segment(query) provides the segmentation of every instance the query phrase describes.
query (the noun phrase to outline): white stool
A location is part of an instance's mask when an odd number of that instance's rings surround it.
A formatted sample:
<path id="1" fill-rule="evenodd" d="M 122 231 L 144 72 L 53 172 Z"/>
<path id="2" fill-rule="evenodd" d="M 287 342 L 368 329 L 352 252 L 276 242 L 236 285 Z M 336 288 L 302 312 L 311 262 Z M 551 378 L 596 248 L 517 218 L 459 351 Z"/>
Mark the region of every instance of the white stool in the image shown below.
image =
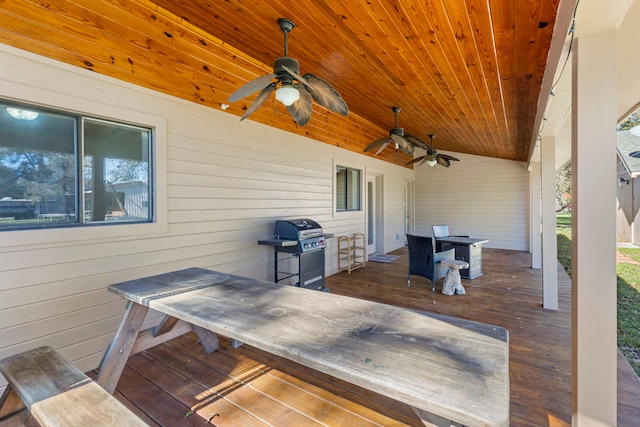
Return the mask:
<path id="1" fill-rule="evenodd" d="M 457 294 L 461 295 L 466 293 L 464 288 L 461 282 L 460 269 L 468 268 L 470 263 L 460 260 L 445 259 L 445 260 L 440 261 L 441 264 L 447 266 L 449 269 L 444 280 L 444 283 L 442 293 L 446 295 L 452 295 Z"/>

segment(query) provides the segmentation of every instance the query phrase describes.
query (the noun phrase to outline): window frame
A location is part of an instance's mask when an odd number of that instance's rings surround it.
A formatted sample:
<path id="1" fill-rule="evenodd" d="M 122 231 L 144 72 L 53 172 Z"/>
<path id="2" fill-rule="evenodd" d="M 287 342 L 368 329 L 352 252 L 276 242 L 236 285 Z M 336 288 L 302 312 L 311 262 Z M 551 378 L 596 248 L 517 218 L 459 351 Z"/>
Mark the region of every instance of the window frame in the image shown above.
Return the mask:
<path id="1" fill-rule="evenodd" d="M 333 165 L 333 199 L 334 207 L 333 209 L 334 215 L 347 215 L 362 214 L 364 211 L 364 192 L 363 186 L 364 168 L 356 165 L 351 164 L 348 162 L 336 161 L 334 158 Z M 359 172 L 358 199 L 358 209 L 338 209 L 338 189 L 337 174 L 339 168 L 344 169 L 347 171 L 355 171 Z M 348 194 L 345 194 L 345 204 L 348 199 Z"/>
<path id="2" fill-rule="evenodd" d="M 1 231 L 0 248 L 20 245 L 81 241 L 96 239 L 133 238 L 144 235 L 168 232 L 167 199 L 167 118 L 149 114 L 123 107 L 105 104 L 86 99 L 71 97 L 61 97 L 46 90 L 32 88 L 28 97 L 16 97 L 14 93 L 25 90 L 23 86 L 16 84 L 9 86 L 7 92 L 2 98 L 6 102 L 63 113 L 100 120 L 151 129 L 151 154 L 149 159 L 152 179 L 151 194 L 152 199 L 151 222 L 141 222 L 121 223 L 116 225 L 108 223 L 76 224 L 70 226 L 41 229 L 18 229 Z"/>

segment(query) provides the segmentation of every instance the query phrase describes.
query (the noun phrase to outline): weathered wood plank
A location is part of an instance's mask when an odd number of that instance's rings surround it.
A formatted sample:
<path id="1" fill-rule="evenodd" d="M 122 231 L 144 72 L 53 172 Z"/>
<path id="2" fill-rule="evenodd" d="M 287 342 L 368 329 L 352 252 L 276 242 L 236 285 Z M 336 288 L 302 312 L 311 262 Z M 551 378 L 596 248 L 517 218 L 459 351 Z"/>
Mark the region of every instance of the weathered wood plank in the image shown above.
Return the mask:
<path id="1" fill-rule="evenodd" d="M 8 416 L 24 409 L 25 405 L 22 401 L 20 397 L 13 388 L 8 384 L 0 398 L 0 419 L 4 418 Z"/>
<path id="2" fill-rule="evenodd" d="M 90 2 L 75 0 L 54 0 L 46 2 L 12 0 L 3 2 L 0 18 L 4 24 L 1 42 L 217 109 L 237 87 L 271 71 L 274 59 L 283 55 L 282 35 L 276 23 L 277 16 L 291 16 L 300 28 L 290 35 L 290 55 L 300 60 L 302 74 L 312 72 L 332 83 L 350 106 L 351 116 L 346 119 L 314 104 L 312 119 L 306 127 L 297 127 L 281 105 L 267 103 L 250 119 L 360 153 L 371 141 L 387 133 L 393 122 L 388 109 L 394 105 L 404 107 L 401 125 L 411 134 L 426 139 L 429 133 L 438 134 L 438 149 L 526 161 L 533 133 L 542 78 L 546 70 L 548 52 L 559 0 L 518 2 L 511 0 L 484 1 L 474 0 L 425 2 L 420 0 L 367 2 L 333 0 L 320 2 L 275 0 L 247 5 L 237 0 L 210 3 L 182 0 L 97 0 Z M 232 105 L 228 112 L 240 117 L 255 97 L 249 97 Z M 386 149 L 379 158 L 402 166 L 409 160 Z M 518 83 L 530 81 L 530 87 L 520 87 Z"/>
<path id="3" fill-rule="evenodd" d="M 560 268 L 561 309 L 556 313 L 541 309 L 541 278 L 539 272 L 530 268 L 530 255 L 526 252 L 484 249 L 484 276 L 465 283 L 468 292 L 465 296 L 451 297 L 432 292 L 429 280 L 417 278 L 415 287 L 406 288 L 407 259 L 405 247 L 393 253 L 402 257 L 390 264 L 372 263 L 356 274 L 337 274 L 327 278 L 332 293 L 373 300 L 412 309 L 429 311 L 499 325 L 510 330 L 511 425 L 569 427 L 571 421 L 570 280 Z M 330 402 L 343 408 L 363 420 L 384 426 L 423 426 L 412 408 L 397 401 L 247 345 L 233 351 L 229 339 L 221 338 L 221 348 L 209 356 L 204 353 L 194 333 L 190 333 L 147 351 L 156 361 L 145 359 L 145 375 L 152 378 L 177 362 L 172 352 L 185 355 L 229 376 L 243 379 L 243 373 L 263 372 L 255 387 L 285 402 L 298 399 L 302 390 L 309 394 L 310 416 L 327 425 L 340 425 L 331 421 L 336 414 L 333 410 L 316 412 Z M 640 395 L 640 384 L 627 363 L 620 357 L 619 369 L 618 426 L 633 427 L 640 425 L 640 415 L 636 403 Z M 134 381 L 126 385 L 128 396 L 140 407 L 150 411 L 161 425 L 176 426 L 170 410 L 162 412 L 156 406 L 169 404 L 161 395 L 165 393 L 140 376 L 133 380 L 125 373 L 119 387 L 127 380 Z M 202 396 L 195 390 L 193 396 L 182 392 L 184 383 L 162 382 L 166 392 L 181 400 L 188 407 L 194 399 Z M 242 417 L 262 414 L 261 406 L 247 405 L 242 411 Z M 186 375 L 190 381 L 199 384 L 203 378 L 198 369 Z M 293 388 L 289 393 L 272 383 L 281 381 L 292 384 Z M 211 412 L 199 411 L 192 416 L 207 419 Z M 237 409 L 225 413 L 229 417 L 240 417 Z M 217 425 L 225 425 L 220 416 L 211 420 Z M 1 420 L 0 427 L 16 426 Z M 278 427 L 296 427 L 300 426 L 278 423 Z M 212 412 L 217 412 L 216 401 L 211 403 Z M 121 395 L 116 393 L 116 398 L 129 402 Z M 240 422 L 235 425 L 252 425 Z M 354 422 L 342 425 L 359 425 Z"/>
<path id="4" fill-rule="evenodd" d="M 95 382 L 91 381 L 80 386 L 35 403 L 31 407 L 31 411 L 34 417 L 42 426 L 66 426 L 71 427 L 83 425 L 92 426 L 142 427 L 147 425 L 134 415 Z"/>
<path id="5" fill-rule="evenodd" d="M 21 400 L 37 421 L 43 426 L 71 427 L 81 425 L 104 426 L 147 426 L 143 422 L 90 378 L 76 368 L 50 347 L 41 347 L 0 360 L 0 370 L 9 382 L 9 387 Z M 10 399 L 1 403 L 10 403 L 14 410 L 16 406 L 13 392 L 8 392 Z"/>
<path id="6" fill-rule="evenodd" d="M 161 334 L 157 335 L 154 334 L 156 328 L 140 332 L 131 350 L 131 355 L 152 347 L 158 344 L 189 332 L 194 328 L 187 323 L 179 320 L 171 329 Z"/>
<path id="7" fill-rule="evenodd" d="M 406 310 L 395 307 L 320 292 L 310 299 L 307 290 L 194 268 L 110 286 L 110 290 L 123 297 L 216 333 L 233 338 L 361 386 L 372 389 L 413 406 L 468 425 L 507 425 L 509 400 L 507 334 L 502 328 Z"/>
<path id="8" fill-rule="evenodd" d="M 126 361 L 133 348 L 145 318 L 148 311 L 148 307 L 138 304 L 134 304 L 129 302 L 122 322 L 110 346 L 106 351 L 100 367 L 100 374 L 98 378 L 98 383 L 108 392 L 112 394 L 116 388 L 117 382 L 126 364 Z"/>
<path id="9" fill-rule="evenodd" d="M 33 404 L 56 395 L 71 388 L 90 381 L 87 376 L 75 368 L 50 347 L 41 347 L 30 351 L 5 358 L 0 361 L 0 371 L 7 379 L 26 407 L 30 410 Z"/>

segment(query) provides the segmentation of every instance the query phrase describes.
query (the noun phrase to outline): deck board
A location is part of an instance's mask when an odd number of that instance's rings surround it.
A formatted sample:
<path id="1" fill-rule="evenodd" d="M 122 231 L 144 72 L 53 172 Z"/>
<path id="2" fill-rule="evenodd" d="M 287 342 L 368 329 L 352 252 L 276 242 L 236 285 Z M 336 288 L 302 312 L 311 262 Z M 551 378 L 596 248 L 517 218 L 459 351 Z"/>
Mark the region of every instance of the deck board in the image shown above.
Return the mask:
<path id="1" fill-rule="evenodd" d="M 197 337 L 191 333 L 131 357 L 116 391 L 116 397 L 162 426 L 208 425 L 213 426 L 360 426 L 423 426 L 409 406 L 245 345 L 234 350 L 229 341 L 222 338 L 220 350 L 208 356 L 197 343 Z M 402 256 L 391 264 L 367 262 L 366 268 L 349 273 L 345 272 L 326 278 L 331 292 L 501 326 L 510 331 L 511 426 L 570 426 L 571 416 L 571 316 L 570 279 L 559 266 L 560 311 L 542 309 L 541 271 L 530 269 L 529 253 L 491 249 L 484 249 L 483 266 L 484 275 L 471 281 L 463 280 L 467 295 L 445 296 L 440 293 L 441 281 L 434 294 L 429 280 L 413 276 L 411 287 L 407 287 L 407 256 L 404 248 L 392 253 Z M 640 426 L 640 381 L 620 355 L 618 382 L 618 426 Z M 0 426 L 22 425 L 3 421 Z M 185 417 L 192 407 L 195 413 Z"/>

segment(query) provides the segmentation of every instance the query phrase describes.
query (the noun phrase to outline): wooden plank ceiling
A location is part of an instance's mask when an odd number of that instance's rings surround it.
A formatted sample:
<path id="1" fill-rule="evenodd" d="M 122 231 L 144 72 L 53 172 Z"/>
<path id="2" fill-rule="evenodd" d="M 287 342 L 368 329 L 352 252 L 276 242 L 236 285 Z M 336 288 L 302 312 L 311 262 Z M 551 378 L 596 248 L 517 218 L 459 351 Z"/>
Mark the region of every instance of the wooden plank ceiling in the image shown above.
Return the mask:
<path id="1" fill-rule="evenodd" d="M 269 99 L 250 119 L 361 153 L 367 144 L 388 134 L 394 123 L 393 105 L 400 107 L 399 124 L 407 133 L 428 141 L 428 134 L 436 134 L 435 145 L 437 149 L 527 162 L 535 136 L 536 112 L 559 0 L 378 0 L 324 0 L 216 1 L 194 0 L 56 0 L 8 0 L 0 3 L 0 42 L 218 109 L 236 88 L 273 70 L 273 61 L 283 55 L 283 35 L 276 20 L 283 16 L 298 25 L 288 34 L 289 55 L 299 60 L 301 73 L 313 73 L 331 83 L 349 105 L 350 115 L 346 118 L 314 104 L 311 121 L 303 128 L 296 125 L 283 107 Z M 379 157 L 403 165 L 411 158 L 388 147 Z M 235 102 L 225 111 L 241 116 L 255 96 Z"/>

